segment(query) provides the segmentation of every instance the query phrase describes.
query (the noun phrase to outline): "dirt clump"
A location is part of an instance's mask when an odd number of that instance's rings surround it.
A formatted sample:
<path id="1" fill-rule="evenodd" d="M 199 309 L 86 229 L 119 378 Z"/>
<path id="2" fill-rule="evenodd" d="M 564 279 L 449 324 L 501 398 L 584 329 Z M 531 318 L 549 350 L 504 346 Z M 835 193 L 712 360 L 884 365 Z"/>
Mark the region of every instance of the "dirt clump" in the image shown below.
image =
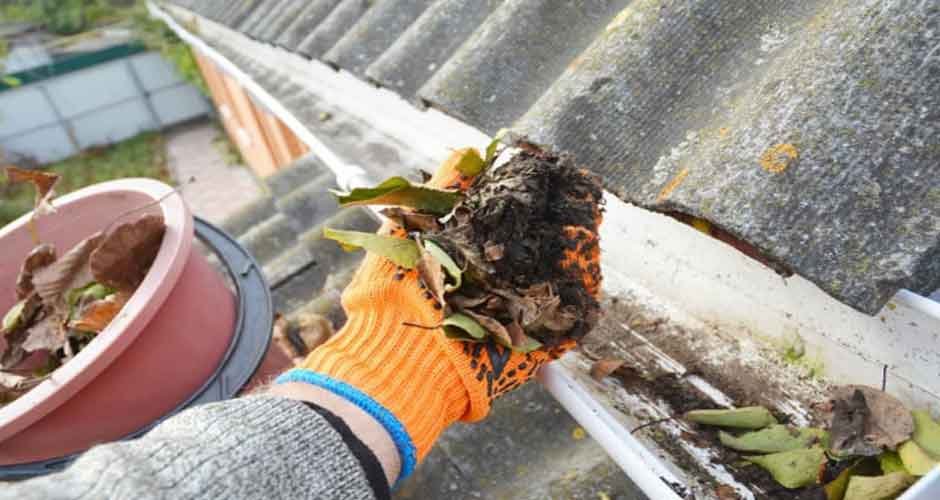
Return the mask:
<path id="1" fill-rule="evenodd" d="M 521 151 L 500 167 L 488 169 L 475 180 L 442 229 L 426 236 L 445 248 L 465 271 L 471 285 L 461 292 L 466 298 L 495 295 L 503 301 L 502 307 L 495 307 L 498 319 L 505 324 L 522 324 L 527 334 L 547 345 L 557 344 L 561 338 L 579 339 L 592 329 L 598 320 L 600 308 L 595 296 L 601 281 L 597 232 L 602 208 L 602 189 L 597 179 L 587 172 L 576 167 L 568 157 L 533 151 Z M 541 316 L 523 320 L 525 314 Z"/>

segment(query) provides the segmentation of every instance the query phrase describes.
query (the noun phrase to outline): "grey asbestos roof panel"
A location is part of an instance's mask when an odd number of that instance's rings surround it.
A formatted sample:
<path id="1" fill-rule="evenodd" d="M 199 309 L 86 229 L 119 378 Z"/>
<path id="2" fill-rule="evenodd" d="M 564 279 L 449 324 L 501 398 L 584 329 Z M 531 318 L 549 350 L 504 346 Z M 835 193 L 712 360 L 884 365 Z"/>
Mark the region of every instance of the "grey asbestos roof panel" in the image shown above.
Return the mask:
<path id="1" fill-rule="evenodd" d="M 323 57 L 325 61 L 349 71 L 359 76 L 363 76 L 366 68 L 398 38 L 434 0 L 403 0 L 389 1 L 379 1 L 367 12 L 361 18 Z"/>
<path id="2" fill-rule="evenodd" d="M 372 5 L 372 0 L 342 0 L 331 12 L 297 47 L 297 52 L 309 57 L 319 58 L 332 48 L 363 15 Z"/>
<path id="3" fill-rule="evenodd" d="M 341 0 L 313 0 L 307 2 L 305 7 L 287 27 L 286 26 L 279 38 L 276 40 L 276 44 L 289 50 L 295 51 L 300 43 L 327 17 Z"/>
<path id="4" fill-rule="evenodd" d="M 409 99 L 416 95 L 419 89 L 456 51 L 496 7 L 501 4 L 503 0 L 481 0 L 477 1 L 455 0 L 441 0 L 432 5 L 372 64 L 366 69 L 366 76 L 378 84 L 392 89 Z"/>
<path id="5" fill-rule="evenodd" d="M 392 89 L 413 102 L 424 101 L 489 133 L 507 126 L 534 143 L 573 155 L 580 163 L 602 175 L 609 189 L 625 200 L 658 211 L 698 217 L 754 247 L 770 260 L 811 280 L 835 297 L 864 312 L 875 313 L 901 287 L 926 295 L 940 286 L 940 35 L 940 1 L 884 2 L 880 0 L 754 0 L 747 2 L 716 2 L 712 0 L 450 0 L 395 2 L 387 0 L 333 0 L 308 18 L 280 28 L 279 44 L 311 57 L 326 57 L 333 64 Z M 219 0 L 195 0 L 192 10 L 218 16 Z M 264 25 L 263 12 L 270 12 L 279 1 L 267 0 L 249 16 Z M 296 106 L 303 106 L 302 93 L 295 84 L 281 93 Z M 285 76 L 265 74 L 268 86 Z M 315 111 L 303 112 L 312 122 Z"/>
<path id="6" fill-rule="evenodd" d="M 460 49 L 419 91 L 420 98 L 478 128 L 491 133 L 509 125 L 523 113 L 555 79 L 579 52 L 590 43 L 607 22 L 629 2 L 625 0 L 506 0 L 477 29 Z"/>

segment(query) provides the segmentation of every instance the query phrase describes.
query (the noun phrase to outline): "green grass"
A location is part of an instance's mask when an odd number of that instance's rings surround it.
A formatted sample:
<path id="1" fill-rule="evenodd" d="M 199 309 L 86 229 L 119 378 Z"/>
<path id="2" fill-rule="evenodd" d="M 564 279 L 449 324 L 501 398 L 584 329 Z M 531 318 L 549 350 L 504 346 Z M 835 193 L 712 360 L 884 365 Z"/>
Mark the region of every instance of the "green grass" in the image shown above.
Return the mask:
<path id="1" fill-rule="evenodd" d="M 157 179 L 166 182 L 171 181 L 166 165 L 165 141 L 162 134 L 149 132 L 107 147 L 93 148 L 75 156 L 43 167 L 44 170 L 56 172 L 61 176 L 55 190 L 58 196 L 92 184 L 116 179 L 132 177 L 144 177 Z M 4 173 L 0 189 L 0 228 L 33 208 L 34 192 L 32 186 L 12 185 L 8 183 Z"/>

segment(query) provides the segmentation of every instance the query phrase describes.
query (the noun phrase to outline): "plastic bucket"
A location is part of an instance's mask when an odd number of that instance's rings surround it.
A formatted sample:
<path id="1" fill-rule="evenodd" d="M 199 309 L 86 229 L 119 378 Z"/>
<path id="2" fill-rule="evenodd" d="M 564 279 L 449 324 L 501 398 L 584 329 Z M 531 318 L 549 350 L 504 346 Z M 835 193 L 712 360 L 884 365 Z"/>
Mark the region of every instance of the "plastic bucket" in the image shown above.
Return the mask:
<path id="1" fill-rule="evenodd" d="M 139 436 L 165 418 L 189 406 L 233 397 L 249 380 L 267 355 L 266 368 L 273 373 L 290 363 L 275 349 L 269 351 L 272 313 L 269 291 L 256 262 L 234 240 L 205 222 L 192 217 L 184 202 L 166 185 L 152 180 L 134 179 L 99 184 L 62 197 L 55 203 L 58 213 L 38 219 L 40 239 L 55 244 L 61 254 L 126 211 L 153 204 L 130 217 L 149 212 L 162 213 L 168 226 L 160 251 L 147 277 L 119 314 L 97 338 L 47 380 L 0 411 L 0 478 L 28 477 L 57 470 L 95 443 Z M 0 309 L 5 310 L 14 303 L 13 285 L 22 259 L 33 246 L 24 217 L 0 230 Z M 228 277 L 217 271 L 193 245 L 194 234 L 216 253 Z"/>

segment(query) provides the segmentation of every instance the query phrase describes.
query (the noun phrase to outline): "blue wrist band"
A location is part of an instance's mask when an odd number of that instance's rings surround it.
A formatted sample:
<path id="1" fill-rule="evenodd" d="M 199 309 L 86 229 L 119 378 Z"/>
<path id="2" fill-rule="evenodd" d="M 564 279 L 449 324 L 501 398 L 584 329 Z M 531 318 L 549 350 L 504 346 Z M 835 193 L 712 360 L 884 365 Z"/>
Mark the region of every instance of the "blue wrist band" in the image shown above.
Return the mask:
<path id="1" fill-rule="evenodd" d="M 403 425 L 391 412 L 362 391 L 344 382 L 330 378 L 322 374 L 302 369 L 294 369 L 280 375 L 274 383 L 279 384 L 293 382 L 302 382 L 320 387 L 340 396 L 356 405 L 375 419 L 384 427 L 393 441 L 399 453 L 401 462 L 401 470 L 395 486 L 399 484 L 412 473 L 417 463 L 415 446 Z"/>

